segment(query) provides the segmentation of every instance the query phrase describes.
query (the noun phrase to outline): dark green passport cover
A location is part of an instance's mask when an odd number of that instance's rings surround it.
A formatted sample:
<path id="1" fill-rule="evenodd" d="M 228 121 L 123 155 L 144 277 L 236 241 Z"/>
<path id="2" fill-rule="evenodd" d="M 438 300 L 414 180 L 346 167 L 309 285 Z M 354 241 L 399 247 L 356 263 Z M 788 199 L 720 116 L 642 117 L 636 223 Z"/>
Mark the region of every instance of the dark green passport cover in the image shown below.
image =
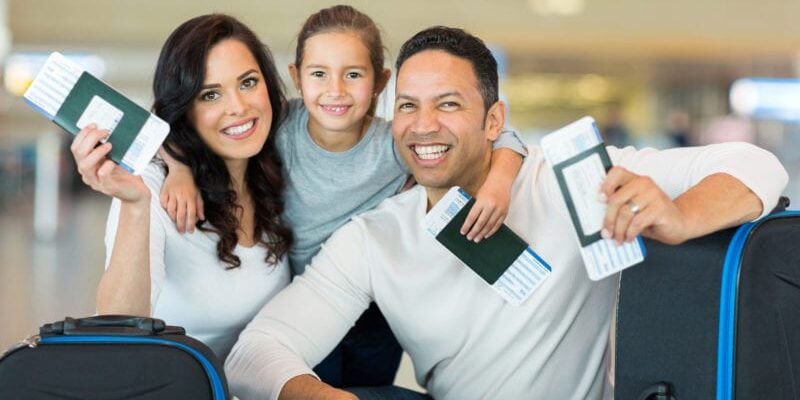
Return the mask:
<path id="1" fill-rule="evenodd" d="M 527 248 L 528 244 L 504 224 L 500 228 L 495 234 L 477 243 L 469 240 L 460 233 L 460 229 L 475 202 L 474 198 L 469 200 L 466 204 L 442 230 L 435 238 L 470 268 L 490 284 L 494 284 L 497 280 L 517 259 Z"/>
<path id="2" fill-rule="evenodd" d="M 57 124 L 72 134 L 76 134 L 79 130 L 77 123 L 93 97 L 98 96 L 124 113 L 109 139 L 113 146 L 109 157 L 119 164 L 149 117 L 150 113 L 109 86 L 87 72 L 83 72 L 58 111 L 53 120 Z"/>

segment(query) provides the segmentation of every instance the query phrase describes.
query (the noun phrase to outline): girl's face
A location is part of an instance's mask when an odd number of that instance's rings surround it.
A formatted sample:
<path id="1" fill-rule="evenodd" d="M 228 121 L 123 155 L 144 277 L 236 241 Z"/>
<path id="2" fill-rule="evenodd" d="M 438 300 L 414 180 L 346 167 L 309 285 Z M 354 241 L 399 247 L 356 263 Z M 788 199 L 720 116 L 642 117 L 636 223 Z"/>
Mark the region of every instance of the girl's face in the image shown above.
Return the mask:
<path id="1" fill-rule="evenodd" d="M 208 54 L 204 80 L 200 91 L 190 106 L 188 115 L 189 119 L 205 144 L 215 153 L 224 159 L 229 166 L 240 165 L 259 152 L 263 146 L 269 133 L 272 117 L 272 110 L 265 81 L 256 59 L 245 44 L 235 39 L 227 39 L 215 45 Z"/>
<path id="2" fill-rule="evenodd" d="M 352 32 L 329 32 L 315 35 L 306 40 L 301 65 L 290 65 L 290 73 L 295 84 L 299 88 L 309 113 L 309 130 L 312 134 L 339 133 L 361 136 L 364 119 L 373 101 L 377 95 L 375 84 L 375 72 L 372 67 L 369 51 L 357 34 Z"/>

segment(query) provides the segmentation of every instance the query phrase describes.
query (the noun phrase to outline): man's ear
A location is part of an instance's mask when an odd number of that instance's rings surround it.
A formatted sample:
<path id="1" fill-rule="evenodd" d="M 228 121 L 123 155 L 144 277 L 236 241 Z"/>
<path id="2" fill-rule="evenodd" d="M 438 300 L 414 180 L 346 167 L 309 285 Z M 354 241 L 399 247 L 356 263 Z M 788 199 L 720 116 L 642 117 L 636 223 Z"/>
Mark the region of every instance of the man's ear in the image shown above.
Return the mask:
<path id="1" fill-rule="evenodd" d="M 376 83 L 374 89 L 374 93 L 376 97 L 381 93 L 382 93 L 389 81 L 391 77 L 391 70 L 385 67 L 376 78 Z"/>
<path id="2" fill-rule="evenodd" d="M 291 78 L 298 93 L 302 96 L 301 89 L 300 79 L 298 70 L 295 64 L 294 63 L 290 63 L 289 65 L 288 63 L 288 70 Z"/>
<path id="3" fill-rule="evenodd" d="M 501 101 L 497 101 L 487 111 L 484 123 L 484 129 L 487 140 L 493 141 L 496 140 L 505 124 L 505 120 L 506 112 L 505 103 Z"/>

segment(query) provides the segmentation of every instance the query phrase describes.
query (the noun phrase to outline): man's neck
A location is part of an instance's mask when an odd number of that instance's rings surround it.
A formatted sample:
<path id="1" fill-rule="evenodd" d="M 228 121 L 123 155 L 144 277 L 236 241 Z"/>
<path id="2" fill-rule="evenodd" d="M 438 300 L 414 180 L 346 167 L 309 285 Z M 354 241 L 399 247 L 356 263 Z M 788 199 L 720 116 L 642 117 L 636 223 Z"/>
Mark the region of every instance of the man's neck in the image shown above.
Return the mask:
<path id="1" fill-rule="evenodd" d="M 425 187 L 428 199 L 428 203 L 427 210 L 429 211 L 434 205 L 438 203 L 441 199 L 450 189 L 449 187 L 439 188 Z M 467 184 L 459 185 L 461 188 L 473 197 L 477 195 L 477 192 L 485 181 L 486 177 L 486 174 L 484 174 L 481 179 L 476 182 L 471 184 Z"/>

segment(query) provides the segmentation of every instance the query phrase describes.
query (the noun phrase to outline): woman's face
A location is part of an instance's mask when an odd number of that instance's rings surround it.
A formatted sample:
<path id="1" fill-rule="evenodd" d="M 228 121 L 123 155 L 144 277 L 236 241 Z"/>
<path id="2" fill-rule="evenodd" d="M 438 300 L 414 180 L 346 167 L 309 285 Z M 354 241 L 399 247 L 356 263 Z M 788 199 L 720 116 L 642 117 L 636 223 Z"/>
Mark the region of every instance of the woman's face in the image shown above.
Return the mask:
<path id="1" fill-rule="evenodd" d="M 190 106 L 188 115 L 189 119 L 205 144 L 215 153 L 224 159 L 228 167 L 244 165 L 249 158 L 257 154 L 263 146 L 268 136 L 272 118 L 272 110 L 264 77 L 255 58 L 246 45 L 236 39 L 225 39 L 211 48 L 206 61 L 206 71 L 202 87 Z"/>

